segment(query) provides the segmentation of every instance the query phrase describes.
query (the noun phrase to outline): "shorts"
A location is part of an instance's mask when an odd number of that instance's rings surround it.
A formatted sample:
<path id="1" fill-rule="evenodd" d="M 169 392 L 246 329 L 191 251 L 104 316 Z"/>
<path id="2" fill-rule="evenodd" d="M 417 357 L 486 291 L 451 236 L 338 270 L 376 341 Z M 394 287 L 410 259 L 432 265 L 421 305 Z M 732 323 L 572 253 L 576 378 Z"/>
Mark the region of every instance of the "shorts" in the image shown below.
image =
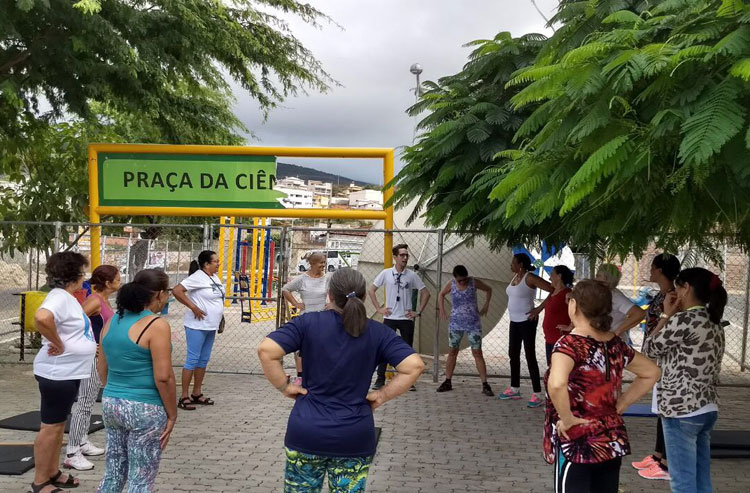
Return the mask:
<path id="1" fill-rule="evenodd" d="M 454 348 L 458 348 L 465 333 L 467 335 L 469 344 L 472 350 L 481 350 L 482 346 L 482 334 L 474 332 L 459 331 L 449 330 L 449 347 Z"/>
<path id="2" fill-rule="evenodd" d="M 80 380 L 52 380 L 39 376 L 35 375 L 41 396 L 40 414 L 42 423 L 52 425 L 66 422 L 78 394 Z"/>

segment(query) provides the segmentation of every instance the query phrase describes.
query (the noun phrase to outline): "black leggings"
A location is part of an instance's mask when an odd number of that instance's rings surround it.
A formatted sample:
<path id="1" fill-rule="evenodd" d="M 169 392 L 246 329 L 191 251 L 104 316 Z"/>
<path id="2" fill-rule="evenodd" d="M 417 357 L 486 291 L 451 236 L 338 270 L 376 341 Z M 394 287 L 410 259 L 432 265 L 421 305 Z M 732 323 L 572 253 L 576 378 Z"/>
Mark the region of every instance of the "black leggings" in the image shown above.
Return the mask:
<path id="1" fill-rule="evenodd" d="M 540 374 L 536 358 L 535 347 L 536 332 L 538 320 L 528 320 L 524 322 L 510 322 L 509 343 L 509 354 L 511 374 L 511 387 L 520 387 L 520 360 L 521 346 L 523 345 L 525 353 L 533 391 L 537 393 L 541 391 Z"/>
<path id="2" fill-rule="evenodd" d="M 413 346 L 413 342 L 415 329 L 415 324 L 414 320 L 406 320 L 384 319 L 384 324 L 394 330 L 399 332 L 401 337 L 409 346 Z M 377 368 L 377 381 L 384 382 L 385 380 L 386 363 L 380 363 Z"/>
<path id="3" fill-rule="evenodd" d="M 618 493 L 619 485 L 619 474 L 622 460 L 621 456 L 604 462 L 592 464 L 582 464 L 569 462 L 558 450 L 558 456 L 555 466 L 555 493 Z"/>

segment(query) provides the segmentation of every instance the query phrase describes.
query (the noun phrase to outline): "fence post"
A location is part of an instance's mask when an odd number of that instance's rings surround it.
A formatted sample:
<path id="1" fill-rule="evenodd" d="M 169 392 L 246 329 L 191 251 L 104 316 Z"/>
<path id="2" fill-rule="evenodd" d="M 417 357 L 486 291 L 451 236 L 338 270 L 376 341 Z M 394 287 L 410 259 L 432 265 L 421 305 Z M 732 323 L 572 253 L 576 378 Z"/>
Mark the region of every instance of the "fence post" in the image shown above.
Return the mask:
<path id="1" fill-rule="evenodd" d="M 203 250 L 210 250 L 210 242 L 212 238 L 213 234 L 213 224 L 209 225 L 208 223 L 203 223 Z"/>
<path id="2" fill-rule="evenodd" d="M 436 296 L 435 309 L 435 320 L 434 343 L 433 366 L 433 382 L 437 384 L 440 368 L 439 353 L 440 331 L 440 323 L 439 302 Z M 437 270 L 437 286 L 438 290 L 442 289 L 442 277 L 443 267 L 442 263 L 443 259 L 443 252 L 444 230 L 440 229 L 438 232 L 438 247 Z"/>
<path id="3" fill-rule="evenodd" d="M 59 252 L 60 246 L 60 240 L 61 224 L 63 224 L 59 221 L 56 221 L 55 224 L 54 248 L 54 253 L 55 253 Z"/>
<path id="4" fill-rule="evenodd" d="M 747 340 L 748 334 L 748 321 L 750 313 L 750 256 L 748 256 L 746 260 L 746 273 L 745 296 L 744 312 L 743 317 L 742 340 L 740 363 L 740 370 L 745 372 L 746 366 Z"/>
<path id="5" fill-rule="evenodd" d="M 276 305 L 277 307 L 276 326 L 277 330 L 280 327 L 282 319 L 282 309 L 283 305 L 282 294 L 282 287 L 285 280 L 284 275 L 288 250 L 287 249 L 287 235 L 288 227 L 284 226 L 281 231 L 280 238 L 279 258 L 277 279 L 277 301 Z"/>

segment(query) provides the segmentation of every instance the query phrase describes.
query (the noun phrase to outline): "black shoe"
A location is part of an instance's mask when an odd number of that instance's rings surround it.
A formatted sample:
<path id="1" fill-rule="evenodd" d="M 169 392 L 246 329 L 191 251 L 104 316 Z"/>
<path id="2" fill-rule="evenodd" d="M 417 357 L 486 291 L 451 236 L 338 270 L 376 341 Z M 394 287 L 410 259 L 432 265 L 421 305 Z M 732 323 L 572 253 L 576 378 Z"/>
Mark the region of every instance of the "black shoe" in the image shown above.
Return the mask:
<path id="1" fill-rule="evenodd" d="M 372 390 L 378 390 L 382 388 L 385 384 L 385 382 L 380 380 L 376 380 L 373 386 L 372 385 Z"/>
<path id="2" fill-rule="evenodd" d="M 416 385 L 412 385 L 409 390 L 409 391 L 413 392 L 417 390 L 415 386 Z"/>
<path id="3" fill-rule="evenodd" d="M 451 391 L 452 389 L 452 382 L 446 379 L 437 389 L 437 392 L 442 392 Z"/>
<path id="4" fill-rule="evenodd" d="M 483 383 L 482 393 L 487 396 L 489 396 L 491 397 L 495 395 L 491 388 L 489 384 L 485 382 L 486 383 Z"/>

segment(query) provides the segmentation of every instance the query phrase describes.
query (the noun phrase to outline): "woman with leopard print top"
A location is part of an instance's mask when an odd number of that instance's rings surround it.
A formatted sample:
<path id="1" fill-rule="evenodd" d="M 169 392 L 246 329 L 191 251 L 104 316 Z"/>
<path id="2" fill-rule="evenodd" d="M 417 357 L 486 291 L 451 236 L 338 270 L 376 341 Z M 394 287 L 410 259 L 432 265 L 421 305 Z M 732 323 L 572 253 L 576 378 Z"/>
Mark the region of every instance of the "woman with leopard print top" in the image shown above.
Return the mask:
<path id="1" fill-rule="evenodd" d="M 675 291 L 668 294 L 664 302 L 664 311 L 654 332 L 644 345 L 644 353 L 656 359 L 663 372 L 657 385 L 658 411 L 662 418 L 673 493 L 710 492 L 710 435 L 718 416 L 717 386 L 725 344 L 725 338 L 721 320 L 727 301 L 727 293 L 718 277 L 706 269 L 693 268 L 682 270 L 675 281 Z"/>

